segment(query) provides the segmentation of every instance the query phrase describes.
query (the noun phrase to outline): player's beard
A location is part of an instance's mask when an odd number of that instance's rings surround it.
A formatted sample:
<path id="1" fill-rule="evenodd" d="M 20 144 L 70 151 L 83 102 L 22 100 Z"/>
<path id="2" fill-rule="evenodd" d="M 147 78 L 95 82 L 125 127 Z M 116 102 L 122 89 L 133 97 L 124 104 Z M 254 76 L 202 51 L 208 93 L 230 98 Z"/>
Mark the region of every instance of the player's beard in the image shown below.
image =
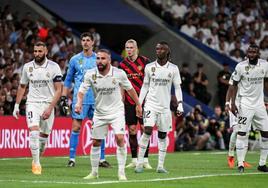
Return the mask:
<path id="1" fill-rule="evenodd" d="M 258 57 L 253 58 L 255 59 L 251 58 L 249 58 L 249 63 L 252 65 L 256 65 L 258 61 Z"/>
<path id="2" fill-rule="evenodd" d="M 101 63 L 97 65 L 98 70 L 101 72 L 102 72 L 107 68 L 107 64 L 105 65 Z"/>
<path id="3" fill-rule="evenodd" d="M 44 55 L 40 57 L 36 56 L 34 59 L 36 63 L 41 64 L 44 60 L 46 56 Z"/>

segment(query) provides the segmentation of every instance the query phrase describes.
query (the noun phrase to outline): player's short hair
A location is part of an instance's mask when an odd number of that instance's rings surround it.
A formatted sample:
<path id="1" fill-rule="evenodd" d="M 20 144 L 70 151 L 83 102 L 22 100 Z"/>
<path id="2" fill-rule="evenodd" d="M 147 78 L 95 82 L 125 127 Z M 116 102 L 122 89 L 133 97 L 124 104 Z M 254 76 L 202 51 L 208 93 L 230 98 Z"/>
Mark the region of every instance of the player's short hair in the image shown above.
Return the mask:
<path id="1" fill-rule="evenodd" d="M 137 49 L 138 47 L 137 43 L 134 39 L 130 39 L 126 41 L 125 46 L 127 43 L 131 43 L 135 45 Z"/>
<path id="2" fill-rule="evenodd" d="M 170 59 L 171 54 L 171 50 L 168 43 L 165 41 L 161 41 L 157 43 L 161 45 L 166 45 L 167 46 L 169 51 L 167 55 L 167 58 Z"/>
<path id="3" fill-rule="evenodd" d="M 258 50 L 259 50 L 259 46 L 257 44 L 253 43 L 251 44 L 250 44 L 248 48 L 254 48 Z"/>
<path id="4" fill-rule="evenodd" d="M 96 53 L 101 52 L 105 53 L 109 55 L 111 58 L 111 52 L 107 49 L 99 49 L 99 51 L 98 49 Z"/>
<path id="5" fill-rule="evenodd" d="M 94 37 L 91 33 L 87 32 L 85 32 L 80 35 L 80 40 L 82 40 L 82 38 L 87 37 L 91 38 L 92 41 L 94 41 Z"/>
<path id="6" fill-rule="evenodd" d="M 36 46 L 40 46 L 47 47 L 47 46 L 44 42 L 40 41 L 37 42 L 33 45 Z"/>

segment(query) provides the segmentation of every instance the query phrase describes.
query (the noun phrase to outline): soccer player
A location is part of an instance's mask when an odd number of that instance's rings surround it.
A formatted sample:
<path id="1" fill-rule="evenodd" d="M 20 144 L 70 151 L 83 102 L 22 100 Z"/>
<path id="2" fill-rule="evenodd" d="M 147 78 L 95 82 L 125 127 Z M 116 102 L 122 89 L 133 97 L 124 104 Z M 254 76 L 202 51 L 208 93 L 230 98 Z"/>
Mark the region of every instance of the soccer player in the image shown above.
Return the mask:
<path id="1" fill-rule="evenodd" d="M 142 109 L 138 99 L 138 97 L 125 72 L 111 65 L 111 55 L 109 51 L 101 48 L 97 53 L 97 68 L 88 70 L 85 75 L 84 80 L 79 89 L 77 97 L 78 99 L 74 110 L 78 113 L 82 112 L 82 100 L 89 87 L 91 87 L 94 93 L 95 101 L 95 110 L 93 120 L 94 125 L 92 131 L 92 137 L 93 143 L 90 156 L 92 171 L 88 176 L 84 177 L 84 179 L 94 179 L 98 178 L 98 165 L 100 154 L 100 148 L 101 140 L 105 138 L 108 132 L 108 127 L 110 124 L 114 132 L 117 145 L 116 153 L 118 164 L 118 177 L 120 181 L 127 180 L 125 173 L 125 166 L 127 154 L 127 149 L 124 141 L 125 129 L 124 105 L 122 100 L 121 87 L 127 91 L 129 95 L 135 102 L 138 116 L 141 117 L 142 113 Z"/>
<path id="2" fill-rule="evenodd" d="M 149 63 L 149 59 L 143 56 L 138 56 L 138 49 L 137 42 L 132 39 L 128 39 L 125 44 L 125 49 L 127 56 L 119 65 L 121 69 L 125 71 L 133 87 L 139 96 L 141 87 L 143 82 L 144 76 L 144 71 L 145 65 Z M 137 133 L 137 125 L 139 121 L 142 131 L 143 127 L 143 123 L 142 118 L 139 118 L 136 116 L 135 103 L 132 99 L 126 91 L 124 99 L 126 123 L 128 127 L 129 133 L 129 141 L 131 152 L 132 158 L 132 162 L 125 167 L 128 168 L 135 168 L 137 163 L 137 152 L 138 148 Z M 143 167 L 147 169 L 152 169 L 151 165 L 150 165 L 148 160 L 149 144 L 144 157 L 144 162 Z"/>
<path id="3" fill-rule="evenodd" d="M 268 167 L 267 169 L 266 163 L 268 151 L 268 117 L 265 106 L 264 101 L 264 78 L 268 76 L 268 64 L 266 60 L 259 59 L 259 48 L 256 44 L 251 44 L 247 50 L 247 59 L 237 64 L 234 72 L 231 77 L 232 86 L 230 83 L 231 103 L 231 111 L 237 116 L 238 120 L 238 130 L 236 144 L 236 148 L 238 164 L 238 171 L 243 174 L 244 170 L 244 161 L 246 152 L 244 152 L 248 142 L 248 133 L 250 130 L 252 124 L 253 128 L 260 130 L 261 136 L 261 149 L 258 170 L 264 172 L 268 172 Z"/>
<path id="4" fill-rule="evenodd" d="M 47 49 L 46 45 L 42 42 L 37 42 L 34 46 L 34 60 L 27 63 L 23 66 L 23 69 L 19 87 L 17 92 L 16 101 L 14 108 L 13 115 L 18 120 L 19 110 L 19 105 L 26 90 L 27 85 L 29 84 L 29 91 L 27 95 L 26 110 L 26 119 L 28 127 L 30 131 L 29 136 L 30 137 L 29 142 L 31 152 L 33 160 L 32 163 L 32 173 L 36 175 L 41 175 L 42 171 L 40 160 L 40 154 L 44 151 L 45 145 L 52 128 L 54 120 L 54 108 L 61 95 L 62 87 L 62 76 L 60 68 L 58 64 L 46 58 L 47 53 Z"/>
<path id="5" fill-rule="evenodd" d="M 228 158 L 227 156 L 228 165 L 230 168 L 234 168 L 235 164 L 235 155 L 234 157 L 235 151 L 235 147 L 237 135 L 238 129 L 238 124 L 236 116 L 230 111 L 230 104 L 231 98 L 230 89 L 228 88 L 226 95 L 226 100 L 227 102 L 225 104 L 225 111 L 228 112 L 229 116 L 229 124 L 232 129 L 232 132 L 230 138 L 229 145 Z M 244 167 L 248 167 L 248 168 L 252 167 L 250 164 L 244 161 Z M 248 143 L 246 144 L 244 148 L 244 152 L 247 152 L 248 148 Z M 232 85 L 233 81 L 231 79 L 229 84 Z M 248 137 L 248 132 L 247 135 Z"/>
<path id="6" fill-rule="evenodd" d="M 164 167 L 164 162 L 166 154 L 167 146 L 167 134 L 172 128 L 172 117 L 170 109 L 171 89 L 172 83 L 174 86 L 176 99 L 177 97 L 178 105 L 176 115 L 180 116 L 183 112 L 182 97 L 182 93 L 180 85 L 181 81 L 179 70 L 177 66 L 169 61 L 170 53 L 170 49 L 168 43 L 161 41 L 156 46 L 156 52 L 157 60 L 153 62 L 146 65 L 145 70 L 145 75 L 144 80 L 139 98 L 140 103 L 142 104 L 145 98 L 144 110 L 143 115 L 144 127 L 144 131 L 140 139 L 139 144 L 138 162 L 134 172 L 138 173 L 142 173 L 143 171 L 142 165 L 144 156 L 154 125 L 156 125 L 158 129 L 158 147 L 159 151 L 157 173 L 167 173 L 167 171 Z"/>
<path id="7" fill-rule="evenodd" d="M 75 55 L 71 58 L 69 63 L 68 70 L 65 80 L 62 94 L 61 99 L 61 103 L 62 111 L 67 115 L 69 106 L 68 104 L 67 95 L 72 87 L 72 82 L 74 81 L 73 95 L 72 108 L 72 130 L 70 138 L 70 147 L 69 160 L 67 166 L 70 167 L 75 167 L 75 157 L 79 139 L 80 129 L 82 122 L 82 120 L 86 118 L 92 119 L 94 111 L 94 98 L 93 93 L 90 88 L 85 95 L 83 102 L 83 113 L 77 114 L 74 110 L 75 105 L 77 101 L 77 93 L 80 85 L 83 79 L 84 73 L 85 75 L 86 70 L 96 67 L 96 54 L 97 53 L 93 52 L 94 40 L 92 34 L 86 32 L 82 33 L 80 38 L 83 51 Z M 101 160 L 100 167 L 110 167 L 110 165 L 105 159 L 105 143 L 103 140 L 102 145 L 102 149 Z"/>

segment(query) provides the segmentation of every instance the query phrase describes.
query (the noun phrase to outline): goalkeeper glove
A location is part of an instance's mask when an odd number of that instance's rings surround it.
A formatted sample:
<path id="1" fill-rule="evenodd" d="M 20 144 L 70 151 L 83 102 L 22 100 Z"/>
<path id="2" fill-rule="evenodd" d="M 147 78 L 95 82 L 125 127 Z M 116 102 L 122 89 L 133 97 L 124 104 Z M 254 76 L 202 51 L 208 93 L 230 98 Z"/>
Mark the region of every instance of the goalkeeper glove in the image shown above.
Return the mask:
<path id="1" fill-rule="evenodd" d="M 60 101 L 60 109 L 63 115 L 67 116 L 70 115 L 70 109 L 68 104 L 68 100 L 66 96 L 61 96 Z"/>

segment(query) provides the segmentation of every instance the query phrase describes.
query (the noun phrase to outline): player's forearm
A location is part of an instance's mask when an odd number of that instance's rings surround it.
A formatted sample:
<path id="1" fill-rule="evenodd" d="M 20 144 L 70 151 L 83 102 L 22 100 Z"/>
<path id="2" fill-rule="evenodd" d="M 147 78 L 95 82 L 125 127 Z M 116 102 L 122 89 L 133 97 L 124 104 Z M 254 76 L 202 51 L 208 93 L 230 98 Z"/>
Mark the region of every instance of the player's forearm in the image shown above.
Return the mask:
<path id="1" fill-rule="evenodd" d="M 62 91 L 61 96 L 67 96 L 70 90 L 68 87 L 64 86 L 63 87 Z"/>
<path id="2" fill-rule="evenodd" d="M 181 87 L 180 86 L 176 86 L 178 87 L 175 87 L 175 95 L 177 99 L 178 103 L 182 102 L 183 99 Z"/>
<path id="3" fill-rule="evenodd" d="M 26 89 L 26 85 L 19 85 L 16 97 L 16 104 L 20 104 L 21 101 Z"/>
<path id="4" fill-rule="evenodd" d="M 228 86 L 230 87 L 230 95 L 232 104 L 235 104 L 236 95 L 237 93 L 237 88 L 238 90 L 237 86 L 233 85 Z"/>
<path id="5" fill-rule="evenodd" d="M 142 104 L 144 100 L 145 96 L 146 96 L 149 89 L 149 85 L 145 83 L 144 83 L 141 89 L 140 95 L 139 96 L 139 100 L 140 104 Z"/>
<path id="6" fill-rule="evenodd" d="M 83 100 L 84 96 L 84 92 L 83 94 L 80 90 L 77 95 L 77 104 L 82 105 Z"/>
<path id="7" fill-rule="evenodd" d="M 56 105 L 58 101 L 61 96 L 62 92 L 62 84 L 61 83 L 57 83 L 57 85 L 55 87 L 55 91 L 54 96 L 51 102 L 50 107 L 53 109 Z"/>
<path id="8" fill-rule="evenodd" d="M 127 91 L 130 97 L 132 98 L 136 105 L 140 105 L 141 103 L 140 104 L 138 96 L 136 92 L 133 88 L 129 90 L 127 90 Z"/>

